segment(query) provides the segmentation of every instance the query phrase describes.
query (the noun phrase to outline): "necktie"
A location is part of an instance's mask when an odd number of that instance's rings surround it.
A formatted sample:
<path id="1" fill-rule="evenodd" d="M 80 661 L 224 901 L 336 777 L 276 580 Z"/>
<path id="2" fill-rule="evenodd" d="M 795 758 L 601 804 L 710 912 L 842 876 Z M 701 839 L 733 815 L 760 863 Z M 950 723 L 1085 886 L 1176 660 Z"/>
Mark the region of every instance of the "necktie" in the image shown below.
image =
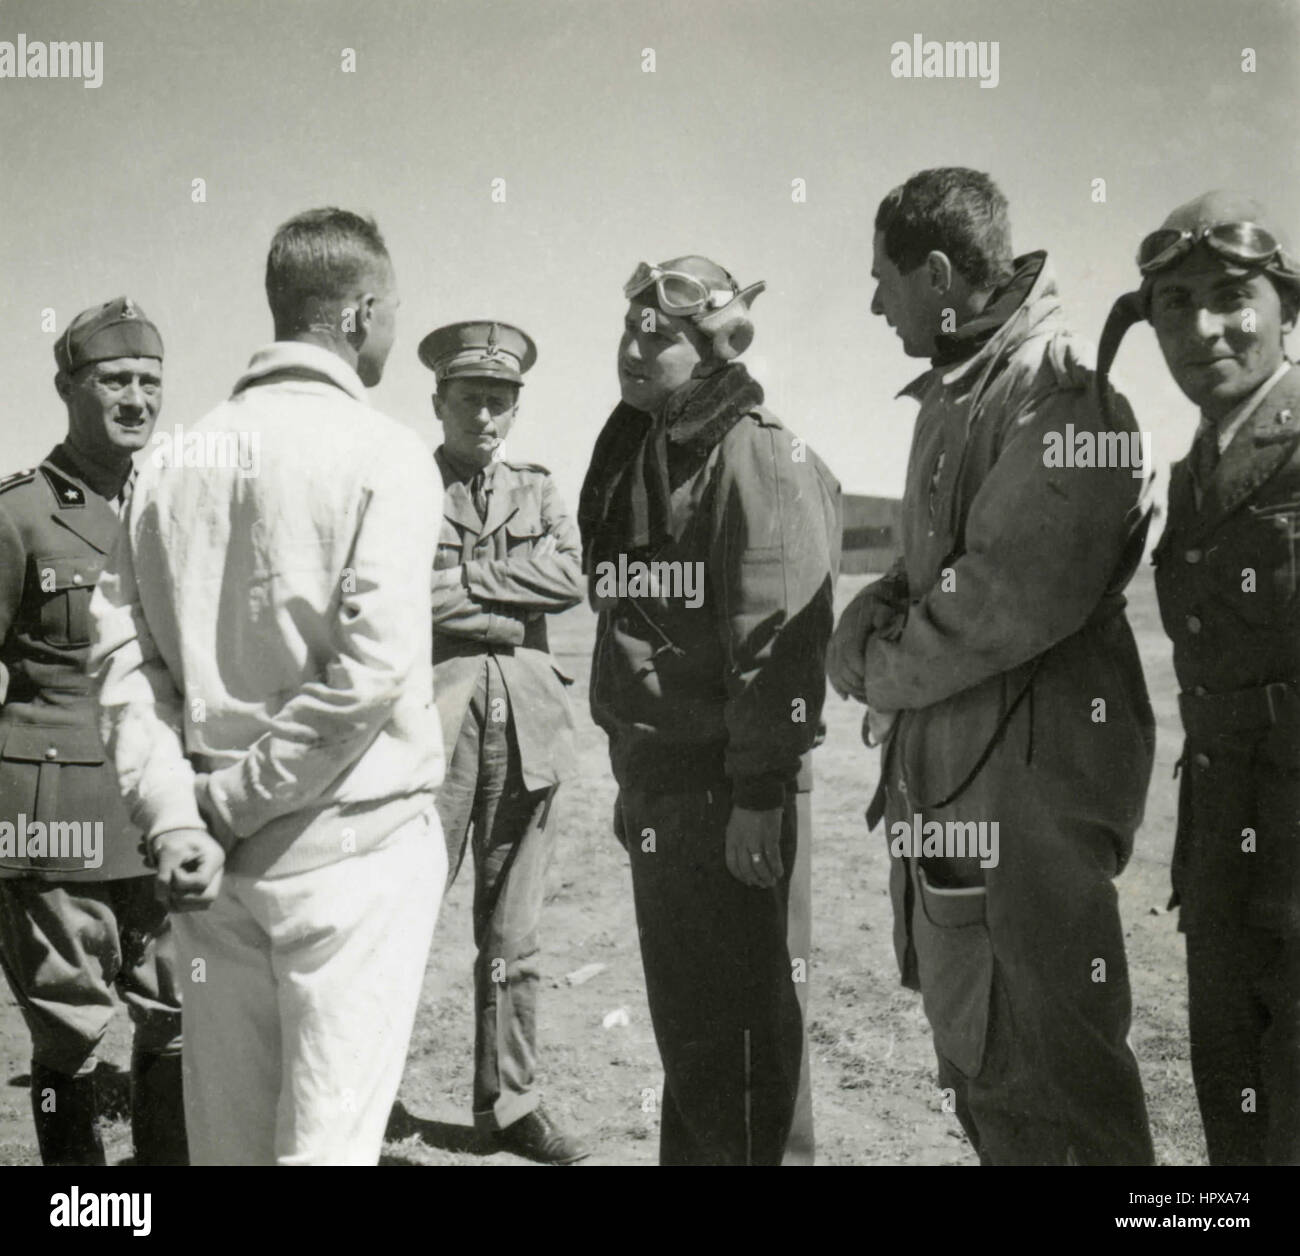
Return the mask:
<path id="1" fill-rule="evenodd" d="M 480 470 L 471 481 L 471 495 L 474 506 L 482 521 L 486 521 L 488 509 L 488 505 L 485 472 Z"/>
<path id="2" fill-rule="evenodd" d="M 1194 466 L 1197 480 L 1202 490 L 1209 486 L 1219 459 L 1218 438 L 1217 431 L 1212 427 L 1208 427 L 1201 435 L 1198 441 Z"/>
<path id="3" fill-rule="evenodd" d="M 110 501 L 110 505 L 119 519 L 125 519 L 134 486 L 136 476 L 133 470 L 115 497 Z"/>

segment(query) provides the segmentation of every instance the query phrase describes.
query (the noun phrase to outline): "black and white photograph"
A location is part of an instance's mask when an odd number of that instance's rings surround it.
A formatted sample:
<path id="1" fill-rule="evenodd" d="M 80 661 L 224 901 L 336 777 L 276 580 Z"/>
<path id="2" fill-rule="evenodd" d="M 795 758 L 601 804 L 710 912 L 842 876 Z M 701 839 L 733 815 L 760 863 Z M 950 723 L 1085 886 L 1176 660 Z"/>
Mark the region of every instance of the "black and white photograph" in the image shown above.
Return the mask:
<path id="1" fill-rule="evenodd" d="M 1300 1165 L 1300 368 L 1293 359 L 1300 302 L 1300 2 L 1270 0 L 0 0 L 0 319 L 7 345 L 0 461 L 0 1166 L 57 1170 L 6 1181 L 35 1237 L 73 1228 L 175 1239 L 194 1230 L 180 1167 L 1099 1166 L 1025 1206 L 1085 1231 L 1261 1229 L 1287 1196 L 1261 1168 Z M 962 1180 L 952 1201 L 983 1208 L 1028 1185 L 1018 1175 Z M 856 1181 L 932 1211 L 930 1177 L 875 1173 Z M 319 1186 L 283 1195 L 310 1212 Z"/>

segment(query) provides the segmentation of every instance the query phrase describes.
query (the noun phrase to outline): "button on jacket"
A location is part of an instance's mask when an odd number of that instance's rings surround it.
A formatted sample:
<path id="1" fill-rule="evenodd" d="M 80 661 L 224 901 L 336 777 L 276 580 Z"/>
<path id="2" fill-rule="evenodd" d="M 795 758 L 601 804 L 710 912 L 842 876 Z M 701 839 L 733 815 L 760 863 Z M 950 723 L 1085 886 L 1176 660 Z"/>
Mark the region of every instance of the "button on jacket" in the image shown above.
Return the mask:
<path id="1" fill-rule="evenodd" d="M 435 456 L 445 495 L 433 591 L 433 649 L 435 688 L 445 747 L 454 747 L 487 655 L 494 655 L 506 686 L 519 748 L 524 787 L 536 791 L 574 776 L 577 767 L 573 718 L 565 690 L 572 681 L 555 663 L 549 652 L 546 615 L 565 610 L 582 600 L 584 591 L 579 535 L 544 467 L 500 461 L 488 467 L 488 511 L 484 520 L 474 505 L 469 484 L 458 478 L 440 447 Z M 533 552 L 546 534 L 556 538 L 556 552 L 536 557 Z M 464 574 L 459 581 L 440 580 L 436 573 L 460 566 Z"/>
<path id="2" fill-rule="evenodd" d="M 83 480 L 72 452 L 62 443 L 37 467 L 0 482 L 0 821 L 53 822 L 103 823 L 101 866 L 88 868 L 83 858 L 20 857 L 0 855 L 0 877 L 24 875 L 61 880 L 108 880 L 147 874 L 138 832 L 130 822 L 97 729 L 90 682 L 84 671 L 91 636 L 90 599 L 121 524 L 114 506 Z"/>

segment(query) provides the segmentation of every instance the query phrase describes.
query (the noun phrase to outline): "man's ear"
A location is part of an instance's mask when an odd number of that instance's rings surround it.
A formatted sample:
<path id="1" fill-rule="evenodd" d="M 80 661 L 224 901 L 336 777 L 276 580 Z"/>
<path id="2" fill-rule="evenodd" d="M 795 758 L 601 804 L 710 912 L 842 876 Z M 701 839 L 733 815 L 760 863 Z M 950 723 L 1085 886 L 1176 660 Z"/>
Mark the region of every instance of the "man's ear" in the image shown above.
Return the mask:
<path id="1" fill-rule="evenodd" d="M 54 384 L 60 398 L 67 402 L 70 398 L 72 390 L 72 381 L 70 376 L 60 369 L 54 377 Z"/>
<path id="2" fill-rule="evenodd" d="M 358 329 L 367 332 L 374 317 L 374 309 L 377 298 L 376 294 L 368 292 L 362 294 L 357 304 Z"/>
<path id="3" fill-rule="evenodd" d="M 926 258 L 927 275 L 930 287 L 940 296 L 947 294 L 952 286 L 954 269 L 950 260 L 944 253 L 938 250 L 932 250 Z"/>
<path id="4" fill-rule="evenodd" d="M 440 423 L 443 421 L 441 410 L 442 404 L 442 399 L 436 389 L 431 395 L 431 399 L 435 416 Z"/>
<path id="5" fill-rule="evenodd" d="M 1300 310 L 1300 295 L 1293 299 L 1283 301 L 1281 312 L 1282 316 L 1281 329 L 1284 337 L 1291 334 L 1295 330 L 1297 322 L 1297 315 Z"/>

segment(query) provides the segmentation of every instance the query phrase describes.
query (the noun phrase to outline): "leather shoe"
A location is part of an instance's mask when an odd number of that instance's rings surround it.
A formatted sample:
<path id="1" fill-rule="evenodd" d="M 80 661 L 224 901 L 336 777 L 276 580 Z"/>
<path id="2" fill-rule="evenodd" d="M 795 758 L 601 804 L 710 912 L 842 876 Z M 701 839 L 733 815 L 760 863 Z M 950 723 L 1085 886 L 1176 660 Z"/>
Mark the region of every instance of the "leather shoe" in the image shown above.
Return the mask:
<path id="1" fill-rule="evenodd" d="M 543 1107 L 539 1107 L 495 1134 L 495 1143 L 498 1148 L 540 1163 L 559 1165 L 573 1164 L 589 1156 L 592 1152 L 580 1139 L 559 1129 Z"/>

